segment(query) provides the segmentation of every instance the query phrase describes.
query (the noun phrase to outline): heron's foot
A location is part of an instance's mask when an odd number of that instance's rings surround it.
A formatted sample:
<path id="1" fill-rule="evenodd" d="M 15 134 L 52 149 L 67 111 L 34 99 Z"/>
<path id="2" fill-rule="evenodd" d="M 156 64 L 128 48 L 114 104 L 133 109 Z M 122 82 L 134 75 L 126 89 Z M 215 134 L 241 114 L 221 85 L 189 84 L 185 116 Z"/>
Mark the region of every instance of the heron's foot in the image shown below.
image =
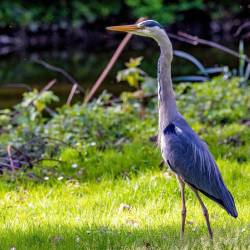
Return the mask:
<path id="1" fill-rule="evenodd" d="M 211 229 L 209 231 L 208 229 L 210 240 L 213 241 L 213 233 Z"/>

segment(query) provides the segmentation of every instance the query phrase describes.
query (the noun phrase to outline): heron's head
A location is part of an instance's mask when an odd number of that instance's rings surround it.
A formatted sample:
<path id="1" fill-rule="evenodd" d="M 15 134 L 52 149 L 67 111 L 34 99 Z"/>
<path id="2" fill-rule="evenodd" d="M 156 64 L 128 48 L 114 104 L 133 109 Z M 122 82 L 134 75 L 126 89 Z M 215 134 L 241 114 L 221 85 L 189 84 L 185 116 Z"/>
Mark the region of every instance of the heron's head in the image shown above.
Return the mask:
<path id="1" fill-rule="evenodd" d="M 127 25 L 115 26 L 107 27 L 107 30 L 114 31 L 124 32 L 131 33 L 136 35 L 149 37 L 153 38 L 158 41 L 159 41 L 160 38 L 165 35 L 165 32 L 163 28 L 157 21 L 151 20 L 146 20 L 139 23 L 131 25 Z"/>

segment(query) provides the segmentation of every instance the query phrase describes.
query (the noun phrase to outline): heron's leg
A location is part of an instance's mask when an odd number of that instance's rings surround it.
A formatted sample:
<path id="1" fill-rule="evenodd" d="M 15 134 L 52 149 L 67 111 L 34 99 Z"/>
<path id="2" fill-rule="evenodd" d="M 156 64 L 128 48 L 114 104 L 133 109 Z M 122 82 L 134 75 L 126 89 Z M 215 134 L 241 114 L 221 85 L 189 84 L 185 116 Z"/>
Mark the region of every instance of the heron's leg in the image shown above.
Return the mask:
<path id="1" fill-rule="evenodd" d="M 196 189 L 192 187 L 191 188 L 195 194 L 202 208 L 204 217 L 205 217 L 206 222 L 208 230 L 209 235 L 211 240 L 213 239 L 213 234 L 210 224 L 208 211 L 201 198 L 197 190 L 198 189 Z"/>
<path id="2" fill-rule="evenodd" d="M 185 195 L 185 184 L 181 178 L 181 177 L 177 175 L 177 179 L 179 183 L 181 193 L 182 205 L 181 218 L 182 216 L 181 232 L 181 238 L 183 238 L 184 234 L 185 224 L 186 216 L 186 212 Z"/>

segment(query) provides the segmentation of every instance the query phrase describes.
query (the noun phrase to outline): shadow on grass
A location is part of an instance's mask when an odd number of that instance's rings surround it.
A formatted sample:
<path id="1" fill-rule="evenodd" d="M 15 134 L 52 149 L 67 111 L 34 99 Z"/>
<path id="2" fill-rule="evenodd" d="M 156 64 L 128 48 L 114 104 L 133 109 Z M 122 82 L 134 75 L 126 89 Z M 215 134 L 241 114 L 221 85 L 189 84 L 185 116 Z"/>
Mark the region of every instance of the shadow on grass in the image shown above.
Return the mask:
<path id="1" fill-rule="evenodd" d="M 76 180 L 79 182 L 89 182 L 98 183 L 104 179 L 116 180 L 119 179 L 128 179 L 133 176 L 146 172 L 149 170 L 159 170 L 164 166 L 160 164 L 162 159 L 156 146 L 151 143 L 147 143 L 143 144 L 139 143 L 131 143 L 124 146 L 121 150 L 111 149 L 103 151 L 95 151 L 85 157 L 79 156 L 79 153 L 72 149 L 68 149 L 62 153 L 62 162 L 52 161 L 43 161 L 32 169 L 28 169 L 27 171 L 17 171 L 11 174 L 6 173 L 2 179 L 7 184 L 4 186 L 11 188 L 17 184 L 21 186 L 29 186 L 33 184 L 38 184 L 53 185 L 58 183 L 58 179 L 62 178 L 62 181 L 72 180 Z"/>
<path id="2" fill-rule="evenodd" d="M 212 244 L 206 235 L 202 236 L 196 232 L 187 232 L 185 240 L 180 240 L 178 226 L 173 226 L 163 227 L 154 229 L 150 228 L 144 230 L 133 228 L 122 228 L 112 229 L 108 227 L 70 227 L 57 225 L 57 227 L 53 226 L 44 228 L 30 228 L 25 231 L 14 231 L 8 230 L 1 234 L 0 239 L 1 242 L 0 249 L 10 249 L 14 247 L 19 250 L 24 249 L 93 249 L 172 249 L 179 249 L 185 246 L 199 249 L 201 244 L 209 246 Z"/>
<path id="3" fill-rule="evenodd" d="M 89 249 L 93 250 L 98 249 L 102 250 L 109 249 L 165 249 L 239 249 L 249 249 L 250 240 L 247 233 L 241 233 L 233 228 L 226 228 L 222 229 L 216 228 L 214 232 L 215 237 L 213 243 L 208 237 L 204 230 L 193 232 L 189 227 L 185 234 L 185 237 L 182 241 L 179 236 L 179 231 L 177 226 L 170 226 L 152 229 L 152 228 L 145 229 L 127 228 L 121 228 L 113 229 L 104 226 L 102 227 L 89 227 L 85 226 L 79 227 L 70 227 L 57 225 L 59 226 L 49 226 L 46 228 L 30 228 L 25 231 L 14 231 L 8 230 L 1 233 L 0 240 L 1 244 L 0 249 L 16 249 L 21 250 L 32 249 L 37 249 L 41 250 L 46 249 L 63 249 L 67 250 L 82 249 Z"/>

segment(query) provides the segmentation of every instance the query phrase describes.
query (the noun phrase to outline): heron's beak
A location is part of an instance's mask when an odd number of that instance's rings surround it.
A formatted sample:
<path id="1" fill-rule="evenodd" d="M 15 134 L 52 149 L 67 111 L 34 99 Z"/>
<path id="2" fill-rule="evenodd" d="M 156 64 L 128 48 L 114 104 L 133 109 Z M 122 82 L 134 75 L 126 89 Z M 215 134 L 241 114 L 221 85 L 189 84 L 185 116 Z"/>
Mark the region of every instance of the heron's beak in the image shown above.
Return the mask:
<path id="1" fill-rule="evenodd" d="M 133 25 L 129 25 L 113 26 L 107 27 L 106 29 L 110 31 L 114 31 L 125 32 L 129 32 L 136 31 L 140 29 L 140 27 L 139 27 L 135 24 Z"/>

